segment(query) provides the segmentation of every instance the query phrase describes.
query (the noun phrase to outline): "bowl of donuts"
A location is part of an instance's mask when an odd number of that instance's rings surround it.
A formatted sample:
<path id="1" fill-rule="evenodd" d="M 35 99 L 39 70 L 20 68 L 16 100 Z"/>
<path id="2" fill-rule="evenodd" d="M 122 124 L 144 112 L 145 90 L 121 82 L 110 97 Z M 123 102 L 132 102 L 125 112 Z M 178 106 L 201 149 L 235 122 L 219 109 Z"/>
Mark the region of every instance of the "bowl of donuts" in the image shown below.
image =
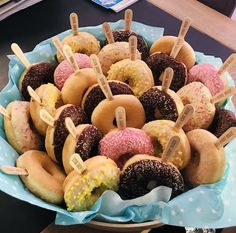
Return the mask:
<path id="1" fill-rule="evenodd" d="M 14 55 L 10 55 L 9 72 L 9 82 L 0 94 L 0 155 L 0 189 L 12 196 L 38 206 L 57 212 L 55 223 L 61 225 L 88 224 L 94 227 L 116 231 L 132 231 L 155 227 L 165 224 L 180 226 L 207 228 L 217 228 L 233 226 L 236 221 L 235 204 L 236 206 L 236 178 L 234 172 L 236 168 L 235 147 L 236 125 L 235 108 L 231 100 L 236 91 L 233 81 L 227 71 L 236 62 L 236 55 L 232 54 L 224 63 L 218 58 L 196 52 L 184 38 L 191 24 L 191 18 L 184 18 L 178 36 L 163 36 L 164 29 L 148 26 L 132 21 L 133 14 L 132 10 L 126 10 L 124 19 L 114 23 L 106 23 L 92 27 L 79 28 L 77 14 L 71 12 L 70 19 L 71 29 L 38 44 L 32 52 L 24 53 L 15 42 L 11 46 Z"/>

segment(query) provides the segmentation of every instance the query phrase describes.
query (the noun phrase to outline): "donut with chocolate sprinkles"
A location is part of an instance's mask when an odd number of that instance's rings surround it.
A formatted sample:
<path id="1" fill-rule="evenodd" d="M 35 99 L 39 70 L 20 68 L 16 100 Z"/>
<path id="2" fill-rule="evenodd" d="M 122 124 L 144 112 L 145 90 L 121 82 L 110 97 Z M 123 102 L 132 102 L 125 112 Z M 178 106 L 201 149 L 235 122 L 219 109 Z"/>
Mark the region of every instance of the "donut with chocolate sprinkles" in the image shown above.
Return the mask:
<path id="1" fill-rule="evenodd" d="M 171 67 L 174 71 L 174 74 L 173 79 L 171 83 L 170 88 L 176 92 L 177 91 L 186 84 L 187 80 L 187 71 L 186 66 L 182 63 L 175 60 L 175 59 L 168 55 L 164 53 L 155 53 L 148 57 L 146 62 L 153 74 L 155 85 L 161 85 L 162 81 L 161 82 L 160 77 L 162 73 L 167 67 Z"/>
<path id="2" fill-rule="evenodd" d="M 66 174 L 69 174 L 73 169 L 69 163 L 70 157 L 73 153 L 78 153 L 82 159 L 84 161 L 98 154 L 98 146 L 99 142 L 102 138 L 102 134 L 100 130 L 98 130 L 95 126 L 87 124 L 81 124 L 76 127 L 77 135 L 76 140 L 72 135 L 68 135 L 68 136 L 65 141 L 62 154 L 63 164 Z"/>
<path id="3" fill-rule="evenodd" d="M 165 186 L 172 188 L 172 192 L 171 199 L 178 195 L 184 192 L 184 183 L 183 178 L 181 174 L 175 166 L 170 163 L 163 162 L 159 159 L 155 157 L 147 155 L 136 155 L 126 162 L 126 164 L 123 169 L 121 175 L 120 180 L 119 193 L 123 199 L 131 199 L 139 197 L 145 195 L 153 189 L 159 186 Z"/>
<path id="4" fill-rule="evenodd" d="M 30 86 L 35 90 L 37 88 L 43 84 L 52 83 L 54 83 L 53 78 L 55 67 L 49 63 L 45 62 L 41 62 L 33 65 L 21 75 L 19 82 L 19 89 L 24 99 L 28 101 L 30 100 L 30 95 L 28 94 L 27 87 Z"/>
<path id="5" fill-rule="evenodd" d="M 142 60 L 146 60 L 149 54 L 149 52 L 148 47 L 146 42 L 142 36 L 137 34 L 138 33 L 128 31 L 120 30 L 115 30 L 111 33 L 113 33 L 114 41 L 117 42 L 123 42 L 121 41 L 129 42 L 129 37 L 133 35 L 137 37 L 137 48 L 141 55 Z M 108 43 L 106 39 L 104 42 L 104 46 L 105 45 Z"/>
<path id="6" fill-rule="evenodd" d="M 89 88 L 84 95 L 81 105 L 90 120 L 93 111 L 98 104 L 103 100 L 105 99 L 105 96 L 102 91 L 99 85 L 97 84 L 95 84 Z M 129 85 L 123 82 L 115 81 L 111 80 L 113 81 L 108 81 L 108 83 L 111 89 L 113 95 L 127 94 L 128 95 L 134 95 L 133 91 L 132 90 L 129 86 Z"/>

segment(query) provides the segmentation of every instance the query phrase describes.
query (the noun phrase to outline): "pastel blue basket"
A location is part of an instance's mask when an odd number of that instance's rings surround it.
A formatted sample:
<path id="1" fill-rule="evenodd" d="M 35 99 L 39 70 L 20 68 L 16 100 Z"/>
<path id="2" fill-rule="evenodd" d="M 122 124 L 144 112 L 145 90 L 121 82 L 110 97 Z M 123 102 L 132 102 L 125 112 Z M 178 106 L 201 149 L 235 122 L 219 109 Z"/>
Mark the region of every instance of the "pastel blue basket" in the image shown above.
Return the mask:
<path id="1" fill-rule="evenodd" d="M 38 198 L 28 191 L 24 186 L 18 176 L 12 176 L 4 174 L 0 172 L 0 189 L 4 192 L 14 197 L 40 207 L 52 210 L 57 212 L 56 220 L 56 224 L 68 225 L 73 224 L 84 224 L 95 218 L 100 221 L 111 222 L 142 222 L 156 220 L 166 224 L 181 226 L 205 228 L 221 228 L 236 225 L 236 154 L 236 140 L 234 140 L 225 147 L 227 159 L 227 166 L 224 177 L 220 182 L 212 185 L 203 185 L 190 190 L 179 196 L 169 201 L 171 190 L 165 187 L 159 187 L 153 190 L 145 196 L 132 200 L 126 201 L 122 201 L 117 193 L 110 191 L 106 191 L 89 211 L 73 213 L 69 212 L 59 206 L 49 204 Z M 0 94 L 0 104 L 5 106 L 12 101 L 20 99 L 20 94 L 17 88 L 19 78 L 24 69 L 22 65 L 15 56 L 9 56 L 10 60 L 9 67 L 9 82 Z M 49 38 L 37 45 L 33 51 L 26 54 L 30 62 L 48 61 L 55 64 L 55 49 Z M 9 145 L 5 139 L 5 135 L 3 125 L 3 118 L 1 115 L 0 120 L 0 165 L 15 165 L 15 160 L 19 156 L 15 150 Z M 163 28 L 150 27 L 139 23 L 134 22 L 132 26 L 135 31 L 144 37 L 147 41 L 149 46 L 157 39 L 163 35 Z M 197 59 L 197 63 L 210 63 L 218 67 L 222 64 L 221 59 L 213 56 L 207 56 L 201 53 L 196 52 Z M 82 28 L 79 30 L 89 32 L 96 36 L 100 41 L 104 40 L 101 25 L 99 26 Z M 114 29 L 123 28 L 123 20 L 111 24 Z M 235 112 L 231 99 L 228 99 L 225 108 Z M 60 40 L 71 32 L 69 30 L 58 35 Z M 229 75 L 226 75 L 227 80 L 230 85 L 234 85 L 232 80 Z"/>

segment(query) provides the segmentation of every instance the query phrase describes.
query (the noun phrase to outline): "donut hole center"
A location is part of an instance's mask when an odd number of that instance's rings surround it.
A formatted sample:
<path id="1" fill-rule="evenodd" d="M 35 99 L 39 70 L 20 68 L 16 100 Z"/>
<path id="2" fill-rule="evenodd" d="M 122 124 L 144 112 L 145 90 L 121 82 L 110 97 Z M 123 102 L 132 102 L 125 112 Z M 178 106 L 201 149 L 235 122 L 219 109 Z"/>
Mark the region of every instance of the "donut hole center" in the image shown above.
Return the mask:
<path id="1" fill-rule="evenodd" d="M 133 155 L 134 154 L 127 153 L 126 154 L 120 155 L 119 159 L 116 161 L 117 166 L 121 169 L 121 167 L 122 169 L 126 161 L 132 157 Z"/>
<path id="2" fill-rule="evenodd" d="M 157 119 L 163 119 L 163 115 L 158 108 L 155 108 L 154 113 L 154 114 L 155 119 L 159 120 Z"/>
<path id="3" fill-rule="evenodd" d="M 199 152 L 195 149 L 192 149 L 191 156 L 191 163 L 195 165 L 196 167 L 199 166 L 200 160 L 200 156 Z"/>
<path id="4" fill-rule="evenodd" d="M 153 189 L 157 187 L 158 185 L 158 184 L 157 180 L 150 180 L 147 185 L 146 188 L 151 191 Z"/>
<path id="5" fill-rule="evenodd" d="M 113 122 L 113 124 L 116 128 L 117 126 L 116 117 L 115 119 L 114 117 Z"/>
<path id="6" fill-rule="evenodd" d="M 43 164 L 42 167 L 49 175 L 54 176 L 54 173 L 53 172 L 47 164 Z"/>
<path id="7" fill-rule="evenodd" d="M 154 152 L 155 155 L 160 156 L 163 152 L 163 148 L 161 144 L 158 140 L 153 140 Z"/>

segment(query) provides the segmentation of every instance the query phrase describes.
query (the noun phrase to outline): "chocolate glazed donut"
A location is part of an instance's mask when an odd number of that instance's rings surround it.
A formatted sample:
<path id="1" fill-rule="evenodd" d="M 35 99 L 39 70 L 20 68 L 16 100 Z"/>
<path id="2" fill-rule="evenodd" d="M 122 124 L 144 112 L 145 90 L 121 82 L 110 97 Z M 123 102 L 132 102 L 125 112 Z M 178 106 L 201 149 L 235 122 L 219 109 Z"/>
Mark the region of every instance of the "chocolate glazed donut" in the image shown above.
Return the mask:
<path id="1" fill-rule="evenodd" d="M 172 198 L 180 194 L 184 191 L 184 182 L 182 177 L 180 173 L 177 168 L 173 165 L 168 163 L 163 162 L 159 159 L 148 159 L 145 155 L 141 155 L 143 158 L 130 164 L 123 170 L 121 174 L 120 181 L 119 193 L 123 199 L 130 199 L 142 196 L 146 194 L 158 186 L 166 186 L 172 188 L 172 194 L 171 198 Z M 135 157 L 140 156 L 139 154 Z"/>
<path id="2" fill-rule="evenodd" d="M 178 117 L 178 112 L 176 104 L 174 100 L 170 95 L 165 92 L 160 90 L 156 87 L 151 88 L 145 92 L 143 94 L 139 99 L 143 106 L 145 111 L 146 118 L 146 122 L 161 119 L 176 121 Z"/>
<path id="3" fill-rule="evenodd" d="M 187 78 L 187 70 L 185 65 L 184 64 L 177 61 L 168 55 L 164 53 L 155 53 L 149 57 L 146 62 L 149 67 L 152 71 L 155 84 L 155 85 L 159 85 L 163 82 L 159 79 L 162 73 L 167 67 L 171 67 L 174 71 L 174 74 L 172 82 L 170 86 L 170 89 L 174 90 L 175 92 L 177 91 L 186 84 Z"/>

